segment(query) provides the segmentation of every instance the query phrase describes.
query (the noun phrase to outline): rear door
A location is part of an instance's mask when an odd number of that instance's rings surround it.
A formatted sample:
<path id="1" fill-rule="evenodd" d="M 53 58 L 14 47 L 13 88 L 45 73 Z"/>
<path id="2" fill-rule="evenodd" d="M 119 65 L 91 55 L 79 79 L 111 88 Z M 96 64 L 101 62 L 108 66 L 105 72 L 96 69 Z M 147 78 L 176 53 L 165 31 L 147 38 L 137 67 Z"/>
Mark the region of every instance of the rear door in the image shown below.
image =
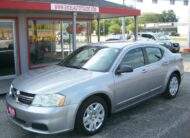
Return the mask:
<path id="1" fill-rule="evenodd" d="M 149 87 L 148 89 L 152 91 L 152 92 L 161 89 L 164 83 L 165 78 L 166 74 L 167 66 L 167 62 L 163 61 L 163 56 L 164 52 L 161 48 L 157 47 L 149 46 L 143 49 L 146 56 L 146 67 L 147 71 L 146 76 L 148 79 L 146 79 L 147 83 L 149 84 L 148 87 Z"/>

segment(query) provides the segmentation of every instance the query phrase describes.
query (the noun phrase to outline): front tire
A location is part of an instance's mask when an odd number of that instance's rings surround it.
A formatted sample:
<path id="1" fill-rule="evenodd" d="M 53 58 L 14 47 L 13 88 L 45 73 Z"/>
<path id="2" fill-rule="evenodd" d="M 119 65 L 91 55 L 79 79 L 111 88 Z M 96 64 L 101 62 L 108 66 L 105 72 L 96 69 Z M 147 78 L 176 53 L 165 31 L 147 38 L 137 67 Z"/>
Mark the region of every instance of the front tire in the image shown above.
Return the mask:
<path id="1" fill-rule="evenodd" d="M 88 99 L 83 103 L 79 109 L 78 113 L 77 114 L 75 127 L 77 131 L 83 134 L 88 135 L 93 135 L 97 133 L 101 130 L 105 123 L 107 119 L 108 114 L 108 110 L 106 102 L 100 97 L 96 96 L 95 96 Z"/>
<path id="2" fill-rule="evenodd" d="M 179 90 L 180 80 L 179 81 L 179 76 L 176 74 L 172 74 L 168 82 L 167 87 L 165 94 L 166 98 L 171 98 L 169 99 L 174 98 L 175 98 Z"/>

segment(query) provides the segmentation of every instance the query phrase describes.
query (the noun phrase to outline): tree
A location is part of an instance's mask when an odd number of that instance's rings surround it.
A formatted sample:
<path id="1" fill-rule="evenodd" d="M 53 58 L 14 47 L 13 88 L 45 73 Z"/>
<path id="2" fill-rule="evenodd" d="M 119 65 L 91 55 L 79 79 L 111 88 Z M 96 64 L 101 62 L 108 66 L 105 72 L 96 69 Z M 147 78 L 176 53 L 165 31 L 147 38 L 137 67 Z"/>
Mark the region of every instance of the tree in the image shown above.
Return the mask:
<path id="1" fill-rule="evenodd" d="M 173 10 L 169 10 L 167 11 L 163 11 L 162 14 L 154 13 L 146 13 L 142 14 L 139 18 L 139 23 L 141 24 L 152 23 L 167 22 L 177 22 L 178 20 L 174 11 Z"/>
<path id="2" fill-rule="evenodd" d="M 172 10 L 165 11 L 165 9 L 162 13 L 163 22 L 177 22 L 178 20 L 176 15 L 174 11 Z"/>
<path id="3" fill-rule="evenodd" d="M 139 23 L 142 24 L 151 23 L 155 23 L 162 22 L 163 19 L 161 18 L 164 17 L 160 14 L 154 13 L 146 13 L 142 14 L 139 18 Z"/>
<path id="4" fill-rule="evenodd" d="M 135 27 L 133 22 L 132 24 L 130 24 L 126 27 L 126 31 L 129 32 L 131 31 L 131 33 L 132 31 L 134 35 L 135 33 Z M 143 30 L 145 28 L 142 26 L 138 25 L 138 30 L 139 32 Z"/>
<path id="5" fill-rule="evenodd" d="M 95 31 L 93 30 L 97 31 L 97 22 L 98 21 L 94 20 L 92 22 L 92 29 L 91 27 L 92 31 Z"/>
<path id="6" fill-rule="evenodd" d="M 109 27 L 109 32 L 112 33 L 116 33 L 116 34 L 121 32 L 121 28 L 119 24 L 114 24 Z"/>

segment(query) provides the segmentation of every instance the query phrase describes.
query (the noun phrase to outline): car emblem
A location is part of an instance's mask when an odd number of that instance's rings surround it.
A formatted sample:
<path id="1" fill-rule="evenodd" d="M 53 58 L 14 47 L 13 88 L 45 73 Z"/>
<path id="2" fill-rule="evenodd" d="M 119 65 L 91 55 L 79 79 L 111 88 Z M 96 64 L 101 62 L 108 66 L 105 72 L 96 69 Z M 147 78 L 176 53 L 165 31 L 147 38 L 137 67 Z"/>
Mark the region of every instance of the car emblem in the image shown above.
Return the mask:
<path id="1" fill-rule="evenodd" d="M 20 91 L 18 89 L 16 92 L 17 95 L 20 95 Z"/>
<path id="2" fill-rule="evenodd" d="M 17 103 L 19 102 L 19 98 L 18 98 L 20 94 L 20 91 L 18 90 L 17 89 L 15 99 Z"/>

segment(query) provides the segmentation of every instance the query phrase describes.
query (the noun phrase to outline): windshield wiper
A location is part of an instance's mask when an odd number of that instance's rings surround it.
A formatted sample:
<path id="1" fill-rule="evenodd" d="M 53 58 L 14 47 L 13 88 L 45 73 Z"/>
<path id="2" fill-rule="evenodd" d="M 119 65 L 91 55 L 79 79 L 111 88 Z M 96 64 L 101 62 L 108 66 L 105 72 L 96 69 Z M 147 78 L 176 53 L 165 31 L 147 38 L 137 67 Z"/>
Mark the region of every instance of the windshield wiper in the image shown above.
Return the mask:
<path id="1" fill-rule="evenodd" d="M 79 69 L 81 68 L 77 66 L 67 65 L 63 65 L 66 67 L 71 68 Z"/>
<path id="2" fill-rule="evenodd" d="M 78 69 L 88 70 L 89 69 L 81 67 L 69 65 L 65 65 L 65 67 L 73 68 Z"/>
<path id="3" fill-rule="evenodd" d="M 82 67 L 79 69 L 87 70 L 89 69 Z"/>

